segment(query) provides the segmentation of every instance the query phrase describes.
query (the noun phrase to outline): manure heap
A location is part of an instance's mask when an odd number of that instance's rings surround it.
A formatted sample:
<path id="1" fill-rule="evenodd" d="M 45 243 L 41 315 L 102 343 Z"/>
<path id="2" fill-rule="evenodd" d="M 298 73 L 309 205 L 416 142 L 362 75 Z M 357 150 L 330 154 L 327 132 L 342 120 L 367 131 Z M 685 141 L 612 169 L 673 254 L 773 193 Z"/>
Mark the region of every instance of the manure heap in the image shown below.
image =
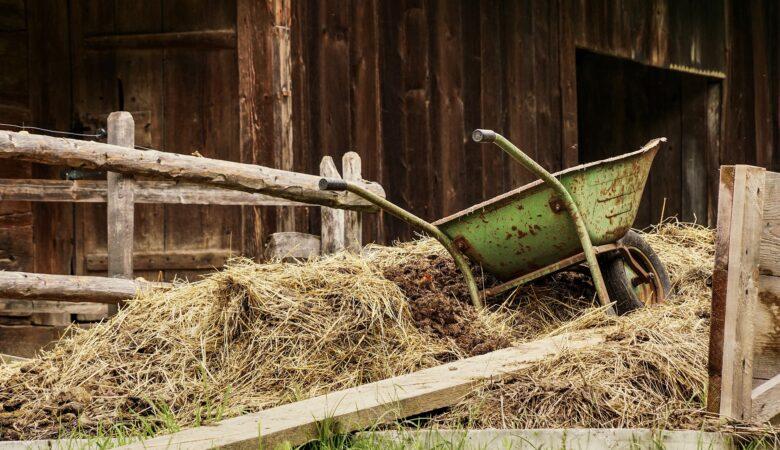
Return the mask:
<path id="1" fill-rule="evenodd" d="M 448 255 L 434 240 L 424 239 L 391 247 L 369 246 L 362 256 L 341 253 L 302 263 L 255 263 L 245 259 L 232 260 L 225 269 L 192 283 L 180 282 L 172 290 L 141 292 L 111 319 L 88 330 L 76 330 L 34 360 L 0 366 L 0 439 L 10 440 L 111 434 L 113 430 L 167 432 L 174 428 L 197 425 L 407 373 L 554 334 L 607 326 L 618 327 L 605 344 L 573 353 L 561 353 L 512 376 L 500 384 L 486 384 L 451 409 L 430 418 L 431 425 L 483 427 L 639 427 L 679 429 L 713 429 L 723 426 L 704 413 L 710 293 L 707 283 L 713 269 L 713 232 L 697 226 L 668 223 L 644 235 L 667 266 L 676 292 L 668 302 L 621 317 L 607 316 L 597 305 L 589 278 L 578 271 L 558 273 L 491 302 L 485 311 L 474 310 L 459 272 Z M 478 284 L 488 287 L 498 283 L 475 267 Z"/>

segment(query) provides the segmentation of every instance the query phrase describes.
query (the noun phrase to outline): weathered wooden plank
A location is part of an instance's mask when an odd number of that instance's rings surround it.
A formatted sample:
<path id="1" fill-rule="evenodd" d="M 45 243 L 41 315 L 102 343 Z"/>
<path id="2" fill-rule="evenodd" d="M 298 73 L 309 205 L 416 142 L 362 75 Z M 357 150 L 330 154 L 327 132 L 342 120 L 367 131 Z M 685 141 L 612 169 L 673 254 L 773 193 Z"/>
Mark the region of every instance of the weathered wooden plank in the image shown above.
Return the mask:
<path id="1" fill-rule="evenodd" d="M 713 319 L 711 327 L 711 338 L 710 361 L 710 395 L 707 407 L 715 411 L 717 401 L 717 409 L 722 416 L 746 420 L 750 413 L 750 395 L 753 379 L 754 322 L 758 292 L 758 247 L 760 242 L 763 208 L 764 169 L 739 165 L 732 167 L 723 167 L 721 173 L 721 187 L 719 195 L 719 209 L 715 269 L 713 275 Z M 713 370 L 720 369 L 720 380 L 714 377 Z"/>
<path id="2" fill-rule="evenodd" d="M 316 438 L 318 434 L 318 422 L 331 419 L 342 433 L 357 430 L 451 405 L 459 400 L 481 382 L 489 379 L 496 380 L 527 367 L 535 362 L 564 351 L 571 351 L 598 345 L 604 341 L 605 331 L 560 335 L 461 360 L 413 373 L 327 394 L 309 399 L 222 421 L 212 426 L 189 429 L 176 433 L 147 440 L 119 448 L 126 449 L 149 449 L 158 448 L 181 449 L 232 448 L 257 448 L 261 441 L 264 448 L 273 448 L 285 441 L 294 446 Z"/>
<path id="3" fill-rule="evenodd" d="M 708 176 L 707 163 L 707 118 L 708 96 L 708 83 L 705 78 L 686 75 L 681 75 L 680 80 L 682 96 L 682 136 L 681 143 L 682 181 L 680 218 L 686 222 L 694 222 L 707 225 Z"/>
<path id="4" fill-rule="evenodd" d="M 263 132 L 268 125 L 268 118 L 273 117 L 272 88 L 269 62 L 272 57 L 269 32 L 272 28 L 274 18 L 267 2 L 259 2 L 252 0 L 236 0 L 237 20 L 237 50 L 239 109 L 239 139 L 240 161 L 244 163 L 271 166 L 275 164 L 273 152 L 274 136 L 270 133 Z M 265 239 L 276 227 L 275 211 L 266 208 L 246 207 L 241 210 L 242 253 L 251 256 L 261 256 Z"/>
<path id="5" fill-rule="evenodd" d="M 23 357 L 4 354 L 0 354 L 0 363 L 5 364 L 17 362 L 23 362 L 28 360 L 28 358 Z"/>
<path id="6" fill-rule="evenodd" d="M 753 318 L 754 335 L 753 354 L 753 378 L 766 380 L 780 373 L 780 277 L 774 276 L 761 275 L 758 282 L 758 299 Z"/>
<path id="7" fill-rule="evenodd" d="M 273 150 L 275 163 L 274 167 L 285 170 L 294 170 L 294 160 L 292 110 L 292 83 L 291 38 L 290 34 L 291 16 L 291 9 L 290 0 L 272 0 L 271 7 L 273 12 L 274 22 L 271 34 L 272 50 L 272 81 L 273 103 Z M 277 231 L 294 231 L 296 227 L 295 212 L 286 208 L 282 208 L 277 213 Z"/>
<path id="8" fill-rule="evenodd" d="M 721 141 L 722 136 L 721 131 L 721 83 L 709 83 L 707 97 L 707 142 L 706 161 L 708 192 L 707 203 L 708 218 L 706 226 L 715 227 L 717 222 L 717 201 L 716 197 L 718 190 L 718 168 L 720 167 Z"/>
<path id="9" fill-rule="evenodd" d="M 19 299 L 54 300 L 66 302 L 87 302 L 115 304 L 133 297 L 139 289 L 164 288 L 168 287 L 168 283 L 156 283 L 114 278 L 87 276 L 52 275 L 18 272 L 0 271 L 0 298 Z"/>
<path id="10" fill-rule="evenodd" d="M 561 97 L 561 119 L 562 123 L 561 136 L 561 159 L 563 168 L 572 167 L 578 164 L 577 98 L 577 74 L 576 57 L 574 13 L 574 0 L 559 0 L 559 38 L 559 59 L 558 63 L 560 71 L 559 78 Z"/>
<path id="11" fill-rule="evenodd" d="M 328 208 L 323 207 L 321 210 L 321 255 L 330 254 L 345 249 L 345 211 L 340 209 Z M 322 158 L 320 165 L 320 176 L 331 178 L 341 178 L 339 173 L 333 160 L 329 155 Z"/>
<path id="12" fill-rule="evenodd" d="M 229 250 L 217 249 L 207 249 L 205 250 L 178 250 L 137 252 L 133 253 L 133 267 L 137 270 L 169 270 L 180 269 L 193 270 L 222 268 L 233 253 Z M 108 255 L 104 253 L 87 254 L 86 267 L 88 271 L 106 271 L 108 266 Z"/>
<path id="13" fill-rule="evenodd" d="M 69 23 L 72 4 L 68 1 L 31 0 L 26 2 L 29 37 L 29 56 L 30 107 L 32 115 L 28 123 L 53 130 L 70 130 L 73 125 L 72 81 L 70 69 L 72 65 L 70 41 L 72 34 Z M 32 208 L 33 216 L 33 237 L 35 244 L 34 268 L 28 270 L 37 272 L 67 274 L 71 272 L 74 253 L 73 238 L 75 226 L 74 219 L 74 205 L 62 204 L 33 204 Z M 53 178 L 58 176 L 63 168 L 37 165 L 32 168 L 32 176 L 36 178 Z"/>
<path id="14" fill-rule="evenodd" d="M 306 233 L 296 232 L 278 232 L 272 234 L 269 238 L 264 255 L 266 259 L 273 260 L 293 261 L 304 260 L 320 255 L 321 249 L 321 237 Z"/>
<path id="15" fill-rule="evenodd" d="M 352 69 L 350 97 L 352 104 L 352 132 L 353 138 L 352 147 L 363 156 L 362 167 L 366 179 L 376 180 L 381 183 L 384 176 L 384 151 L 382 137 L 383 132 L 381 116 L 382 115 L 380 61 L 380 34 L 383 40 L 384 36 L 380 28 L 379 0 L 351 1 L 353 12 L 351 16 L 350 61 Z M 363 217 L 364 232 L 368 241 L 383 242 L 384 231 L 384 215 L 379 213 Z"/>
<path id="16" fill-rule="evenodd" d="M 0 315 L 15 315 L 19 314 L 23 315 L 45 313 L 87 314 L 102 314 L 106 312 L 104 304 L 83 302 L 62 302 L 54 300 L 37 300 L 15 299 L 0 299 Z"/>
<path id="17" fill-rule="evenodd" d="M 107 144 L 4 131 L 0 135 L 0 158 L 11 158 L 25 161 L 101 170 L 109 170 L 121 173 L 150 175 L 166 178 L 184 180 L 249 192 L 258 192 L 293 200 L 357 210 L 375 210 L 369 203 L 352 195 L 346 196 L 318 189 L 319 176 L 311 175 L 234 162 L 151 150 L 145 151 L 129 149 Z M 384 192 L 378 184 L 366 181 L 361 181 L 365 188 L 384 196 Z"/>
<path id="18" fill-rule="evenodd" d="M 215 49 L 231 49 L 236 48 L 236 33 L 234 29 L 219 29 L 215 30 L 202 30 L 178 32 L 148 33 L 117 34 L 90 36 L 84 38 L 84 47 L 91 50 L 142 49 L 160 49 L 183 48 L 208 50 Z"/>
<path id="19" fill-rule="evenodd" d="M 134 215 L 134 181 L 132 176 L 109 172 L 107 176 L 107 221 L 108 229 L 107 233 L 108 269 L 108 276 L 129 279 L 133 278 Z M 135 123 L 129 112 L 111 112 L 108 118 L 108 144 L 134 149 Z"/>
<path id="20" fill-rule="evenodd" d="M 344 241 L 345 249 L 359 254 L 362 247 L 362 218 L 361 213 L 354 211 L 344 211 Z M 348 181 L 353 182 L 358 182 L 361 178 L 361 160 L 359 155 L 354 152 L 346 152 L 342 158 L 342 164 L 343 178 Z"/>
<path id="21" fill-rule="evenodd" d="M 171 181 L 156 181 L 136 180 L 134 186 L 134 199 L 136 204 L 197 204 L 279 206 L 311 206 L 313 205 L 261 194 L 207 186 L 201 184 Z M 40 179 L 0 179 L 0 201 L 63 202 L 86 203 L 105 203 L 107 199 L 107 182 L 100 180 L 62 180 Z"/>
<path id="22" fill-rule="evenodd" d="M 752 391 L 751 398 L 752 401 L 751 420 L 759 423 L 766 422 L 780 415 L 780 372 L 778 375 L 760 385 Z"/>
<path id="23" fill-rule="evenodd" d="M 439 0 L 429 3 L 433 6 L 432 11 L 431 73 L 434 90 L 432 94 L 431 125 L 433 165 L 426 176 L 431 178 L 431 172 L 439 174 L 435 189 L 438 194 L 440 204 L 433 210 L 437 216 L 448 216 L 466 207 L 462 180 L 466 179 L 464 144 L 466 137 L 464 122 L 462 40 L 462 3 Z M 409 45 L 418 45 L 415 41 Z M 420 181 L 413 179 L 413 184 Z"/>
<path id="24" fill-rule="evenodd" d="M 504 23 L 502 19 L 502 7 L 505 3 L 498 0 L 479 1 L 480 9 L 480 104 L 481 120 L 480 127 L 485 128 L 505 131 L 505 109 L 504 96 L 505 90 L 504 67 L 505 59 L 502 36 Z M 484 198 L 490 198 L 508 191 L 509 187 L 507 180 L 510 161 L 507 155 L 502 151 L 497 151 L 492 146 L 478 145 L 478 151 L 482 154 L 483 172 L 481 179 L 483 186 Z"/>
<path id="25" fill-rule="evenodd" d="M 762 274 L 769 275 L 780 276 L 780 173 L 772 172 L 766 172 L 764 215 L 764 226 L 761 239 L 760 256 L 760 269 Z"/>

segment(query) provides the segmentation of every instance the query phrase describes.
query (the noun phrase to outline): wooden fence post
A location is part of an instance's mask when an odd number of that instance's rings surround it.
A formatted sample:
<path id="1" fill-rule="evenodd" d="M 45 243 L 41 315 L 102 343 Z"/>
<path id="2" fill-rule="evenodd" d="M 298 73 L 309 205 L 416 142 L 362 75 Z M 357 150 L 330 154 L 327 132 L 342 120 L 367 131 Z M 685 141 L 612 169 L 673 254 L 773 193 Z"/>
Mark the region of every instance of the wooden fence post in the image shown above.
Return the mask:
<path id="1" fill-rule="evenodd" d="M 723 416 L 741 420 L 748 420 L 751 412 L 751 397 L 753 378 L 754 316 L 758 296 L 760 239 L 763 229 L 763 219 L 765 170 L 761 168 L 738 165 L 721 167 L 715 261 L 713 277 L 712 323 L 710 341 L 708 409 Z"/>
<path id="2" fill-rule="evenodd" d="M 353 211 L 345 211 L 345 231 L 344 242 L 346 250 L 356 253 L 360 253 L 362 246 L 362 218 L 361 213 Z M 344 154 L 342 161 L 343 178 L 348 181 L 357 181 L 361 179 L 361 160 L 359 155 L 355 152 L 351 151 Z"/>
<path id="3" fill-rule="evenodd" d="M 108 230 L 107 237 L 108 275 L 112 277 L 132 279 L 133 273 L 134 207 L 134 184 L 133 177 L 112 172 L 107 173 L 107 220 Z M 129 148 L 134 148 L 134 138 L 135 130 L 133 117 L 129 112 L 119 111 L 111 113 L 108 117 L 108 143 Z"/>
<path id="4" fill-rule="evenodd" d="M 334 253 L 344 249 L 345 245 L 344 239 L 345 235 L 345 210 L 323 207 L 321 209 L 321 255 Z M 332 157 L 328 156 L 324 156 L 321 161 L 320 166 L 320 176 L 331 178 L 341 178 Z"/>

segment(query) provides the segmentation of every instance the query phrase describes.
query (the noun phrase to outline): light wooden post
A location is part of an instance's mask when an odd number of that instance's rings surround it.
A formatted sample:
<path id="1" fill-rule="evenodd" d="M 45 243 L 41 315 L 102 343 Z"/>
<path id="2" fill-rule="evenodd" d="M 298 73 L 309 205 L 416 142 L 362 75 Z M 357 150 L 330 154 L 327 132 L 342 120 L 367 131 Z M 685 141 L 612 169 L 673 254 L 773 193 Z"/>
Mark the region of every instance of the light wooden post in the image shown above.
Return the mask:
<path id="1" fill-rule="evenodd" d="M 723 416 L 747 421 L 750 417 L 753 376 L 754 320 L 758 294 L 759 272 L 759 253 L 763 222 L 765 172 L 763 168 L 739 165 L 721 167 L 715 263 L 713 275 L 713 294 L 711 336 L 709 365 L 710 379 L 708 406 L 711 411 L 718 412 Z"/>
<path id="2" fill-rule="evenodd" d="M 321 209 L 321 255 L 330 254 L 345 249 L 345 244 L 344 240 L 345 232 L 345 210 L 323 207 Z M 331 178 L 341 178 L 341 177 L 331 156 L 326 156 L 322 158 L 320 165 L 320 176 Z"/>
<path id="3" fill-rule="evenodd" d="M 344 238 L 345 248 L 349 251 L 356 253 L 360 253 L 362 246 L 362 217 L 360 213 L 353 211 L 345 211 L 345 234 Z M 343 178 L 348 181 L 355 182 L 361 180 L 361 160 L 359 155 L 355 152 L 346 152 L 342 158 Z"/>
<path id="4" fill-rule="evenodd" d="M 291 69 L 291 46 L 290 39 L 291 9 L 290 0 L 272 0 L 273 26 L 271 35 L 272 45 L 272 89 L 274 97 L 273 108 L 273 122 L 274 126 L 273 149 L 276 167 L 285 170 L 293 170 L 293 146 L 292 101 L 291 88 L 292 84 Z M 295 231 L 295 211 L 289 208 L 280 208 L 277 213 L 277 231 Z"/>
<path id="5" fill-rule="evenodd" d="M 132 279 L 133 275 L 133 269 L 132 265 L 133 255 L 134 224 L 134 182 L 132 176 L 111 172 L 107 173 L 107 219 L 108 231 L 107 235 L 108 275 L 112 277 Z M 124 147 L 134 148 L 134 138 L 135 130 L 133 117 L 128 111 L 111 112 L 108 118 L 108 143 Z"/>

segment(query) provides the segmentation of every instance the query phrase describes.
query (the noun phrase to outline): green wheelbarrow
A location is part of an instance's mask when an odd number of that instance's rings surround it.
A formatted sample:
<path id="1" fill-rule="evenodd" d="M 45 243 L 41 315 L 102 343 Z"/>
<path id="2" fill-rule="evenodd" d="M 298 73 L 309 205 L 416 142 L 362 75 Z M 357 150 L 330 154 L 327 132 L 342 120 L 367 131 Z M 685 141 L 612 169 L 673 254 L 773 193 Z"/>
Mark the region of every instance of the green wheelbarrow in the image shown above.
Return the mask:
<path id="1" fill-rule="evenodd" d="M 577 166 L 557 173 L 551 174 L 502 136 L 490 130 L 474 130 L 472 137 L 475 142 L 495 144 L 541 179 L 432 223 L 427 222 L 392 203 L 354 184 L 341 180 L 323 178 L 320 182 L 319 189 L 351 192 L 436 238 L 449 252 L 465 278 L 474 306 L 482 307 L 484 297 L 490 297 L 518 287 L 527 282 L 563 269 L 586 262 L 590 270 L 600 304 L 607 306 L 613 305 L 620 315 L 647 304 L 661 302 L 670 293 L 670 282 L 666 270 L 650 246 L 636 233 L 630 230 L 636 216 L 652 162 L 664 138 L 652 140 L 639 150 L 613 158 Z M 480 291 L 474 279 L 467 258 L 504 282 L 499 285 Z"/>

